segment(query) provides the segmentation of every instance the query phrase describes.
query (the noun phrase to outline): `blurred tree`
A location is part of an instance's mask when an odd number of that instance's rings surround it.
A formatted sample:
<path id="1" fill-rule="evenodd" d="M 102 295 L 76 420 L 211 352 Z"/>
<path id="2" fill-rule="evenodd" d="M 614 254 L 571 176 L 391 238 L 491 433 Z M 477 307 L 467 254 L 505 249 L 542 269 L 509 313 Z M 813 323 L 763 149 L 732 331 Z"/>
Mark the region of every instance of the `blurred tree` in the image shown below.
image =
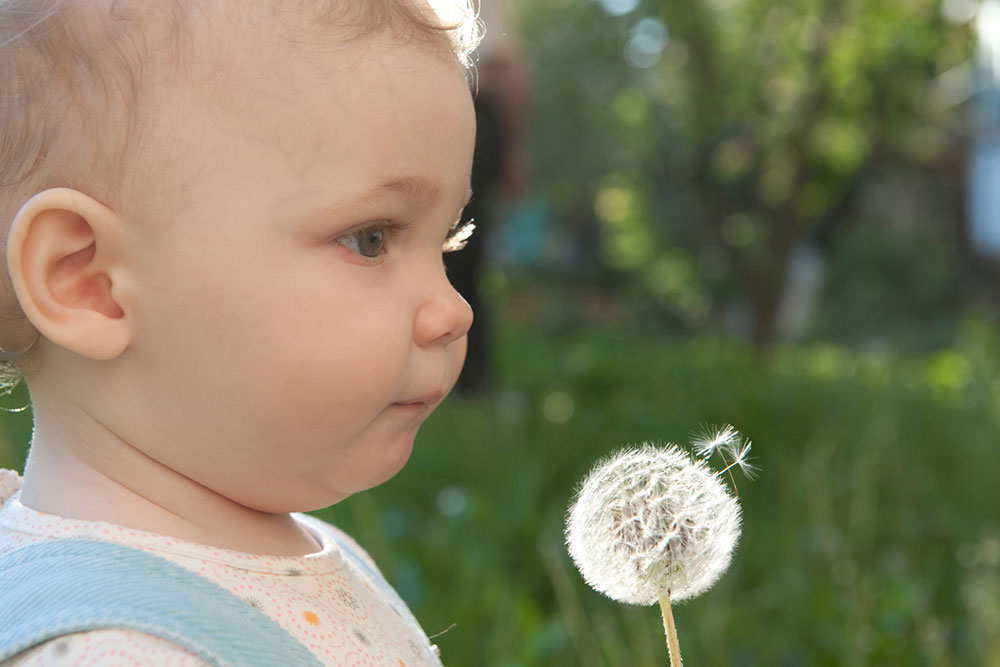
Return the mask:
<path id="1" fill-rule="evenodd" d="M 942 0 L 706 0 L 557 0 L 522 4 L 524 35 L 536 63 L 538 82 L 538 170 L 555 207 L 579 226 L 598 225 L 601 258 L 608 267 L 636 273 L 650 293 L 692 325 L 702 324 L 728 304 L 742 301 L 749 305 L 745 324 L 759 347 L 772 342 L 791 257 L 806 244 L 823 250 L 860 215 L 859 206 L 867 187 L 887 173 L 910 174 L 922 182 L 958 178 L 965 141 L 960 101 L 972 45 L 971 31 L 942 10 Z M 594 217 L 580 219 L 581 199 L 592 198 Z"/>

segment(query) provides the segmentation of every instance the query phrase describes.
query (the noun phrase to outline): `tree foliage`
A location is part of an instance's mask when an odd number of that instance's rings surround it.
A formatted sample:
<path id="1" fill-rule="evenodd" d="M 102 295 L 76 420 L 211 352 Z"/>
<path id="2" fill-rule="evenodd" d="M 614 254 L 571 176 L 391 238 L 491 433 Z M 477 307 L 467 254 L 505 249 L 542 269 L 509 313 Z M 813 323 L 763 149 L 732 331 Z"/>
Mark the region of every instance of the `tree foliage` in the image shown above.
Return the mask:
<path id="1" fill-rule="evenodd" d="M 619 17 L 607 8 L 628 9 L 629 3 L 589 0 L 556 0 L 521 4 L 524 38 L 535 65 L 538 88 L 536 148 L 539 176 L 559 217 L 578 230 L 593 227 L 603 265 L 633 274 L 655 300 L 693 326 L 708 322 L 728 304 L 741 299 L 751 305 L 754 338 L 762 345 L 771 341 L 790 256 L 804 242 L 827 248 L 853 222 L 864 218 L 863 197 L 887 172 L 898 175 L 920 191 L 927 177 L 954 187 L 964 144 L 962 110 L 955 87 L 972 48 L 971 29 L 943 19 L 939 0 L 693 0 L 689 2 L 643 0 Z M 955 207 L 945 222 L 957 223 Z"/>

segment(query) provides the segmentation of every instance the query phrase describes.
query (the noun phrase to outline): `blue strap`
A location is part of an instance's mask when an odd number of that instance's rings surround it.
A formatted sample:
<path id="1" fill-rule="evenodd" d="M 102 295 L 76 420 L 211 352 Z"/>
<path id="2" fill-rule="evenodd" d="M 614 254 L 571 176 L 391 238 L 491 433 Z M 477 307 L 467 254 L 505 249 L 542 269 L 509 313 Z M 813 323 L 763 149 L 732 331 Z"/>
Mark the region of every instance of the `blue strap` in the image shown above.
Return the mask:
<path id="1" fill-rule="evenodd" d="M 76 632 L 115 628 L 134 630 L 154 635 L 184 648 L 219 666 L 244 665 L 286 667 L 290 665 L 321 665 L 315 655 L 270 617 L 219 585 L 161 557 L 133 548 L 95 540 L 68 539 L 50 541 L 22 548 L 0 558 L 0 662 L 55 637 Z"/>

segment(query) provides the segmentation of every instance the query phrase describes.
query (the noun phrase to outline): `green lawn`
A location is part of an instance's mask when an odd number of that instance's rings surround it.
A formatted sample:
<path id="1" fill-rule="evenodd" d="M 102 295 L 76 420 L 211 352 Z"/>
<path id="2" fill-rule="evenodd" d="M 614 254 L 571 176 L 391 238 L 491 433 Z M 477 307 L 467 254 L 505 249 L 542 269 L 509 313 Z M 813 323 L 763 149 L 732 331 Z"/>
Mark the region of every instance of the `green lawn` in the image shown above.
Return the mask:
<path id="1" fill-rule="evenodd" d="M 744 344 L 721 340 L 659 339 L 582 326 L 556 335 L 528 322 L 511 320 L 499 338 L 497 391 L 490 398 L 451 397 L 423 428 L 410 464 L 391 482 L 319 514 L 353 533 L 370 550 L 430 634 L 456 626 L 436 639 L 446 665 L 666 665 L 666 653 L 657 609 L 620 606 L 591 591 L 578 576 L 563 547 L 563 517 L 575 486 L 592 462 L 622 444 L 648 440 L 684 442 L 699 427 L 731 422 L 752 438 L 761 476 L 754 482 L 737 481 L 744 510 L 744 535 L 728 574 L 703 597 L 675 608 L 682 649 L 688 665 L 1000 665 L 1000 437 L 1000 341 L 984 323 L 960 326 L 949 348 L 911 358 L 888 351 L 856 352 L 822 344 L 781 348 L 764 364 Z M 18 465 L 23 452 L 24 414 L 3 416 L 15 434 L 0 442 L 0 465 Z"/>

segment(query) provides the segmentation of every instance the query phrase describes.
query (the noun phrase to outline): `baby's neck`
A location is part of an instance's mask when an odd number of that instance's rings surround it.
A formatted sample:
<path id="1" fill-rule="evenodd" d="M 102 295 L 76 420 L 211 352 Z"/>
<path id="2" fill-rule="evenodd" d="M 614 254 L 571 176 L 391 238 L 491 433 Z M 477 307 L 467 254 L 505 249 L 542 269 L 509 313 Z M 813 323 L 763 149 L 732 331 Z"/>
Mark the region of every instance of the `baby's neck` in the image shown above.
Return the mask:
<path id="1" fill-rule="evenodd" d="M 27 508 L 72 519 L 106 522 L 214 547 L 269 556 L 300 556 L 318 551 L 321 545 L 289 515 L 261 512 L 241 505 L 162 466 L 121 442 L 109 456 L 92 457 L 85 443 L 69 445 L 58 435 L 36 425 L 36 432 L 25 470 L 21 501 Z"/>

